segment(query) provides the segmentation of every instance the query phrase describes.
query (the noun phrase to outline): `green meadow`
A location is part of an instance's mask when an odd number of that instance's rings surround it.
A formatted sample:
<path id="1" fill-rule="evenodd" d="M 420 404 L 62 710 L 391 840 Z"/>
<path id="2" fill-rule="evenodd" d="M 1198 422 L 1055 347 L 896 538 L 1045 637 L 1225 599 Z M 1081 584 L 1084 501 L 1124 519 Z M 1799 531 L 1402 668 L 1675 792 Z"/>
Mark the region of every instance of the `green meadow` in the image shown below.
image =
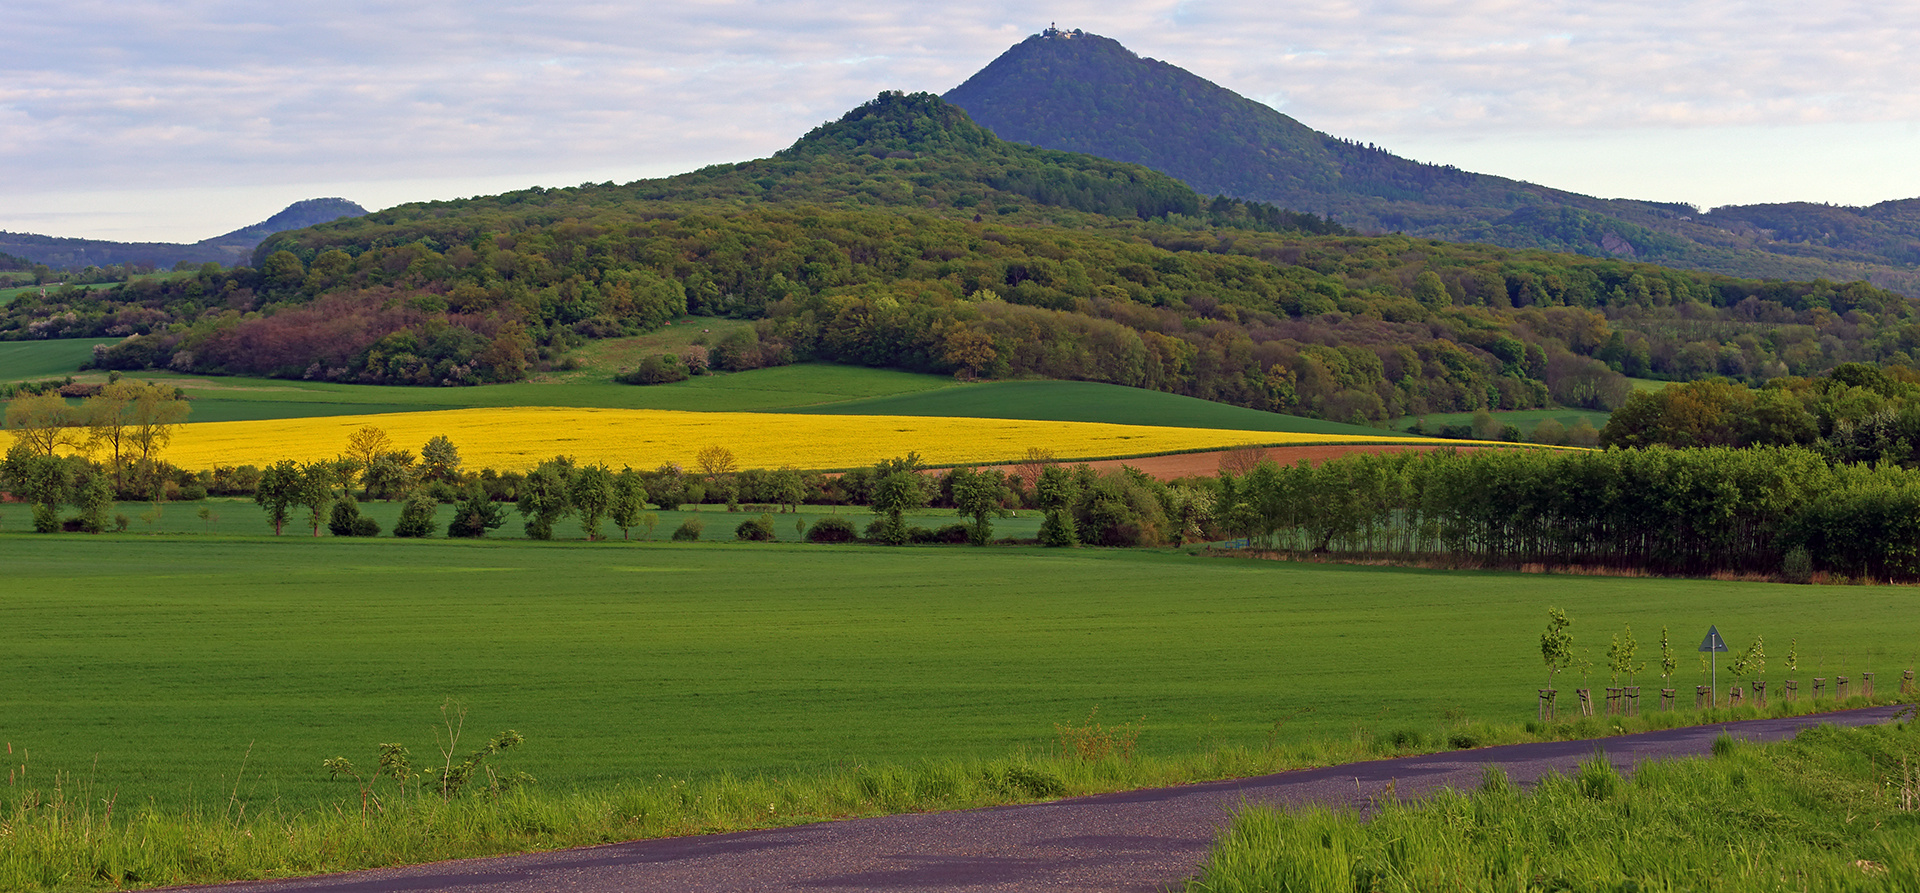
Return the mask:
<path id="1" fill-rule="evenodd" d="M 702 321 L 635 338 L 596 342 L 580 349 L 581 368 L 541 374 L 526 382 L 458 388 L 399 387 L 259 378 L 194 376 L 163 372 L 137 372 L 134 377 L 171 383 L 185 390 L 193 401 L 192 422 L 253 420 L 467 408 L 545 406 L 710 411 L 745 411 L 1001 418 L 1352 435 L 1371 439 L 1404 433 L 1272 413 L 1171 394 L 1100 383 L 1059 381 L 958 382 L 948 377 L 834 364 L 805 364 L 697 377 L 683 382 L 650 386 L 619 385 L 610 376 L 633 365 L 642 356 L 712 334 L 694 328 L 703 322 L 728 329 L 728 321 Z M 0 343 L 0 381 L 74 376 L 81 380 L 104 380 L 104 372 L 75 373 L 98 340 L 73 340 Z"/>
<path id="2" fill-rule="evenodd" d="M 0 341 L 0 382 L 30 379 L 59 378 L 75 373 L 81 365 L 91 359 L 93 345 L 111 343 L 113 339 L 63 339 L 48 341 Z"/>
<path id="3" fill-rule="evenodd" d="M 1061 381 L 1007 381 L 889 395 L 796 409 L 789 411 L 822 414 L 856 414 L 1019 419 L 1087 422 L 1118 422 L 1126 424 L 1298 433 L 1343 434 L 1374 438 L 1397 435 L 1401 432 L 1273 413 L 1185 396 L 1100 383 Z"/>
<path id="4" fill-rule="evenodd" d="M 1604 428 L 1610 417 L 1610 412 L 1572 408 L 1557 409 L 1512 410 L 1489 413 L 1501 424 L 1513 426 L 1525 433 L 1530 433 L 1542 422 L 1550 419 L 1569 427 L 1582 418 L 1596 430 Z M 1471 426 L 1474 412 L 1458 413 L 1434 413 L 1419 417 L 1411 417 L 1394 420 L 1393 424 L 1399 433 L 1413 434 L 1423 419 L 1434 430 L 1444 426 Z"/>
<path id="5" fill-rule="evenodd" d="M 117 502 L 111 514 L 128 518 L 128 535 L 165 534 L 247 536 L 272 535 L 272 528 L 263 510 L 249 498 L 215 497 L 198 501 L 161 503 Z M 703 541 L 732 541 L 741 522 L 759 517 L 761 511 L 745 505 L 739 512 L 729 512 L 723 503 L 672 511 L 650 511 L 657 521 L 652 530 L 637 526 L 628 535 L 632 541 L 666 542 L 675 529 L 688 520 L 700 521 Z M 848 518 L 861 530 L 876 516 L 862 506 L 802 505 L 796 513 L 770 512 L 776 542 L 801 542 L 804 538 L 795 521 L 810 525 L 822 517 L 837 514 Z M 994 539 L 1036 539 L 1044 513 L 1026 508 L 1007 518 L 991 519 Z M 403 504 L 392 500 L 359 502 L 360 513 L 378 522 L 384 535 L 391 535 Z M 31 509 L 22 503 L 0 504 L 0 532 L 26 533 L 32 529 Z M 909 524 L 933 529 L 966 521 L 950 509 L 922 509 L 907 514 Z M 509 505 L 502 505 L 507 523 L 487 535 L 494 539 L 525 539 L 521 516 Z M 293 520 L 284 530 L 283 536 L 311 535 L 312 525 L 306 510 L 296 505 Z M 556 539 L 585 539 L 574 518 L 556 526 Z M 452 504 L 437 507 L 437 532 L 443 534 L 455 511 Z M 609 522 L 602 522 L 601 536 L 621 540 L 623 533 Z M 324 517 L 321 524 L 322 536 L 328 536 Z"/>
<path id="6" fill-rule="evenodd" d="M 1528 720 L 1543 676 L 1537 642 L 1549 605 L 1574 617 L 1575 652 L 1603 665 L 1607 637 L 1632 623 L 1643 660 L 1656 665 L 1660 626 L 1673 628 L 1684 689 L 1700 675 L 1691 649 L 1711 622 L 1737 645 L 1766 636 L 1769 679 L 1782 679 L 1789 639 L 1797 639 L 1802 678 L 1877 669 L 1887 692 L 1920 643 L 1912 590 L 1366 568 L 1196 557 L 1176 551 L 657 542 L 414 541 L 220 535 L 0 535 L 7 579 L 1 628 L 0 739 L 18 776 L 41 791 L 59 785 L 169 809 L 243 802 L 296 810 L 358 796 L 353 783 L 328 780 L 320 761 L 341 755 L 367 766 L 380 742 L 400 742 L 435 760 L 434 732 L 449 699 L 468 709 L 466 749 L 509 727 L 527 738 L 499 764 L 534 775 L 543 791 L 566 792 L 670 778 L 755 777 L 1052 752 L 1060 723 L 1137 723 L 1143 757 L 1349 738 Z"/>

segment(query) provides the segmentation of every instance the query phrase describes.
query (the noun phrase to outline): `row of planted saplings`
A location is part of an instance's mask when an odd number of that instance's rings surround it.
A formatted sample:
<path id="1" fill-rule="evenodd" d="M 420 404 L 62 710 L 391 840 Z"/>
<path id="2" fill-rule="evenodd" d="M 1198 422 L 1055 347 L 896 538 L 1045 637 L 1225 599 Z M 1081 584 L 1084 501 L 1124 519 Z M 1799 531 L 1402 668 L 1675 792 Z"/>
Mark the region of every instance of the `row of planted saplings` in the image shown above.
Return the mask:
<path id="1" fill-rule="evenodd" d="M 1729 653 L 1728 670 L 1735 679 L 1724 700 L 1717 697 L 1714 685 L 1705 683 L 1695 685 L 1695 710 L 1719 706 L 1767 706 L 1767 681 L 1755 678 L 1764 672 L 1766 663 L 1763 638 L 1758 635 L 1744 650 L 1730 652 L 1715 627 L 1710 629 L 1699 650 L 1703 676 L 1717 663 L 1717 653 Z M 1580 673 L 1583 685 L 1575 690 L 1580 716 L 1595 715 L 1591 688 L 1583 684 L 1593 666 L 1590 660 L 1573 652 L 1570 618 L 1560 609 L 1549 609 L 1549 623 L 1541 638 L 1542 656 L 1549 673 L 1549 686 L 1538 690 L 1537 717 L 1544 721 L 1556 718 L 1558 689 L 1552 684 L 1559 673 L 1572 667 Z M 1636 662 L 1637 644 L 1629 625 L 1612 637 L 1606 655 L 1612 683 L 1604 688 L 1606 715 L 1639 715 L 1641 688 L 1631 680 L 1646 668 L 1644 662 Z M 1678 668 L 1667 628 L 1663 628 L 1660 641 L 1662 681 L 1660 705 L 1662 711 L 1674 710 L 1679 689 L 1669 686 Z M 1873 699 L 1875 672 L 1861 672 L 1857 691 L 1850 690 L 1851 677 L 1840 675 L 1833 676 L 1835 701 L 1857 696 Z M 1902 670 L 1899 692 L 1904 695 L 1917 692 L 1914 669 Z M 1799 682 L 1790 678 L 1781 685 L 1784 699 L 1791 702 L 1799 697 Z M 1791 640 L 1785 668 L 1790 672 L 1798 672 L 1797 640 Z M 1816 701 L 1826 696 L 1827 677 L 1813 677 L 1812 696 Z M 1623 676 L 1629 683 L 1619 684 Z"/>

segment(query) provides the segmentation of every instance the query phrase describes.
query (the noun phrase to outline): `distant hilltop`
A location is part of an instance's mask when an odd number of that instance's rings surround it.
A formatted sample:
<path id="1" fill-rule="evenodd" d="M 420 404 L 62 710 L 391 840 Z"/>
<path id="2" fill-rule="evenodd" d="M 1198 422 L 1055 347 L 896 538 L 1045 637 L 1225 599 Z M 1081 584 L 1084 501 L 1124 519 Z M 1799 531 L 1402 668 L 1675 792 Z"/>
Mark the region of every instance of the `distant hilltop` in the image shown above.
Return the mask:
<path id="1" fill-rule="evenodd" d="M 344 198 L 332 197 L 299 201 L 261 222 L 191 244 L 122 242 L 0 232 L 0 252 L 59 269 L 128 264 L 166 270 L 182 262 L 196 264 L 212 262 L 228 265 L 247 262 L 256 246 L 269 235 L 341 219 L 365 216 L 368 209 Z"/>
<path id="2" fill-rule="evenodd" d="M 1622 258 L 1745 277 L 1795 279 L 1864 280 L 1920 298 L 1920 199 L 1893 200 L 1862 208 L 1793 203 L 1722 207 L 1708 211 L 1674 202 L 1600 198 L 1399 157 L 1384 148 L 1328 134 L 1167 62 L 1141 57 L 1108 37 L 1053 25 L 1013 46 L 943 97 L 1003 140 L 1144 165 L 1177 178 L 1202 194 L 1229 196 L 1320 215 L 1365 233 L 1401 232 L 1421 237 Z"/>

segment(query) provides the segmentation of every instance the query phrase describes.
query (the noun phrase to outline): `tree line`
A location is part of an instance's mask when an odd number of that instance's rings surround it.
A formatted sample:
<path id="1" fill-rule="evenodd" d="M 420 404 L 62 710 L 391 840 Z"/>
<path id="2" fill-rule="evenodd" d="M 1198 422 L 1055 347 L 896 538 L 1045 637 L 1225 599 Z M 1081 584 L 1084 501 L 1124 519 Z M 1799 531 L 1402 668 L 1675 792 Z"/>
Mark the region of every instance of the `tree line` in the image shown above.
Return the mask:
<path id="1" fill-rule="evenodd" d="M 1243 538 L 1248 547 L 1498 566 L 1579 565 L 1675 574 L 1753 573 L 1806 581 L 1817 573 L 1881 579 L 1920 578 L 1920 471 L 1895 464 L 1836 461 L 1830 450 L 1785 446 L 1393 453 L 1283 466 L 1269 460 L 1224 462 L 1220 475 L 1165 482 L 1130 467 L 1107 472 L 1059 463 L 1038 449 L 1010 469 L 929 469 L 913 454 L 837 475 L 791 469 L 740 469 L 730 450 L 714 444 L 700 450 L 692 467 L 614 468 L 558 456 L 524 473 L 466 469 L 450 439 L 433 437 L 415 455 L 371 425 L 358 430 L 334 460 L 183 471 L 158 456 L 185 407 L 170 388 L 126 380 L 110 383 L 76 409 L 54 394 L 17 396 L 5 414 L 15 440 L 0 468 L 0 485 L 33 505 L 35 529 L 105 531 L 115 496 L 152 500 L 250 494 L 278 534 L 295 521 L 314 535 L 366 536 L 381 532 L 358 508 L 363 498 L 403 501 L 395 536 L 434 536 L 439 505 L 455 505 L 447 535 L 478 537 L 503 525 L 510 505 L 530 538 L 549 539 L 571 518 L 593 540 L 610 524 L 627 538 L 657 510 L 721 503 L 749 514 L 796 511 L 801 504 L 866 506 L 874 516 L 862 532 L 840 517 L 817 521 L 810 540 L 888 542 L 991 542 L 993 520 L 1019 508 L 1044 512 L 1041 545 L 1149 546 Z M 952 508 L 961 521 L 933 531 L 908 523 L 907 513 L 922 507 Z M 735 530 L 744 539 L 772 538 L 768 520 L 754 519 Z M 59 451 L 89 448 L 99 459 Z M 65 504 L 80 512 L 62 520 Z"/>
<path id="2" fill-rule="evenodd" d="M 1601 434 L 1603 444 L 1633 447 L 1657 444 L 1672 446 L 1805 446 L 1836 462 L 1864 463 L 1887 462 L 1910 468 L 1920 466 L 1920 371 L 1904 366 L 1842 365 L 1823 377 L 1779 377 L 1758 388 L 1721 378 L 1668 386 L 1663 390 L 1635 393 L 1611 418 Z"/>
<path id="3" fill-rule="evenodd" d="M 1255 547 L 1299 553 L 1339 553 L 1413 560 L 1440 559 L 1472 566 L 1571 565 L 1697 576 L 1720 572 L 1780 575 L 1804 583 L 1816 572 L 1877 579 L 1920 578 L 1920 472 L 1895 466 L 1836 463 L 1811 448 L 1788 447 L 1670 449 L 1657 447 L 1577 452 L 1514 450 L 1353 455 L 1315 466 L 1263 463 L 1241 475 L 1222 475 L 1214 508 L 1224 529 Z"/>

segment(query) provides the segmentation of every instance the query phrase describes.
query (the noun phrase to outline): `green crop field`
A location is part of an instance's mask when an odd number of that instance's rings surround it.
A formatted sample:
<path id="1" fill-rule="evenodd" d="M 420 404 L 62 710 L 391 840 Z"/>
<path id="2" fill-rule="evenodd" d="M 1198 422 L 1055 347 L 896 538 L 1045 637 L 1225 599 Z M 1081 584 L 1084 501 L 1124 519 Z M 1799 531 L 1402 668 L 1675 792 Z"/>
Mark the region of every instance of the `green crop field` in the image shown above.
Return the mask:
<path id="1" fill-rule="evenodd" d="M 247 536 L 271 535 L 272 529 L 263 510 L 250 499 L 217 497 L 201 501 L 164 503 L 158 506 L 143 502 L 117 502 L 112 513 L 127 517 L 129 534 L 181 534 Z M 652 511 L 658 522 L 652 531 L 636 527 L 630 534 L 633 540 L 665 541 L 685 520 L 698 519 L 703 526 L 702 540 L 731 541 L 740 522 L 760 516 L 760 511 L 728 512 L 724 504 L 703 506 L 698 510 Z M 796 542 L 804 539 L 794 526 L 796 519 L 808 525 L 831 513 L 847 517 L 861 530 L 876 517 L 863 507 L 803 505 L 796 513 L 771 512 L 776 542 Z M 1036 539 L 1044 514 L 1027 508 L 1008 518 L 991 519 L 995 538 Z M 361 513 L 379 523 L 384 534 L 392 532 L 403 504 L 398 502 L 370 501 L 359 503 Z M 0 504 L 0 532 L 24 533 L 32 529 L 31 511 L 25 504 Z M 923 509 L 907 513 L 908 524 L 932 529 L 966 521 L 950 509 Z M 497 539 L 525 539 L 521 516 L 505 505 L 506 524 L 488 535 Z M 299 507 L 282 536 L 311 535 L 310 517 Z M 555 534 L 558 539 L 585 539 L 575 520 L 557 525 Z M 438 531 L 443 534 L 455 508 L 444 504 L 437 509 Z M 603 521 L 601 535 L 620 540 L 620 529 Z"/>
<path id="2" fill-rule="evenodd" d="M 1493 412 L 1492 416 L 1503 425 L 1515 426 L 1525 433 L 1529 433 L 1544 420 L 1552 419 L 1568 427 L 1583 418 L 1596 430 L 1604 428 L 1611 414 L 1604 411 L 1560 408 L 1556 409 L 1520 410 Z M 1471 426 L 1474 412 L 1435 413 L 1416 418 L 1410 417 L 1394 420 L 1393 425 L 1402 433 L 1412 433 L 1423 419 L 1435 431 L 1443 426 Z"/>
<path id="3" fill-rule="evenodd" d="M 63 339 L 50 341 L 0 342 L 0 382 L 63 377 L 76 372 L 80 366 L 91 359 L 93 345 L 111 342 L 115 339 Z"/>
<path id="4" fill-rule="evenodd" d="M 1140 750 L 1151 755 L 1437 726 L 1443 715 L 1512 723 L 1528 718 L 1542 675 L 1537 641 L 1549 604 L 1573 615 L 1576 652 L 1603 664 L 1607 637 L 1631 621 L 1644 659 L 1656 662 L 1660 626 L 1672 626 L 1686 686 L 1697 676 L 1691 647 L 1712 622 L 1737 646 L 1762 633 L 1778 680 L 1789 638 L 1797 638 L 1803 677 L 1878 668 L 1885 686 L 1912 660 L 1920 624 L 1905 587 L 1845 588 L 1364 568 L 1198 558 L 1177 552 L 739 544 L 461 542 L 170 535 L 40 535 L 0 533 L 8 580 L 1 628 L 0 737 L 33 786 L 110 791 L 123 802 L 226 804 L 230 796 L 294 808 L 357 791 L 323 776 L 321 760 L 342 755 L 367 765 L 378 742 L 401 742 L 428 759 L 441 705 L 451 697 L 470 709 L 467 744 L 508 727 L 527 736 L 501 767 L 529 771 L 549 791 L 724 772 L 778 774 L 850 765 L 1047 751 L 1057 723 L 1141 721 Z"/>
<path id="5" fill-rule="evenodd" d="M 812 413 L 964 417 L 1096 422 L 1163 426 L 1300 433 L 1349 434 L 1371 438 L 1396 436 L 1399 432 L 1266 412 L 1184 396 L 1102 383 L 1062 381 L 1013 381 L 986 383 L 808 407 L 789 411 Z"/>
<path id="6" fill-rule="evenodd" d="M 780 411 L 802 406 L 957 387 L 952 378 L 887 370 L 825 364 L 805 364 L 706 376 L 678 383 L 644 387 L 614 383 L 609 376 L 586 371 L 543 374 L 528 382 L 455 388 L 377 386 L 262 378 L 197 376 L 155 371 L 133 373 L 133 377 L 170 383 L 184 389 L 193 400 L 192 421 L 232 421 L 482 407 L 543 406 L 718 411 Z M 105 381 L 105 372 L 76 373 L 101 338 L 0 343 L 0 382 L 74 375 L 80 381 Z"/>

